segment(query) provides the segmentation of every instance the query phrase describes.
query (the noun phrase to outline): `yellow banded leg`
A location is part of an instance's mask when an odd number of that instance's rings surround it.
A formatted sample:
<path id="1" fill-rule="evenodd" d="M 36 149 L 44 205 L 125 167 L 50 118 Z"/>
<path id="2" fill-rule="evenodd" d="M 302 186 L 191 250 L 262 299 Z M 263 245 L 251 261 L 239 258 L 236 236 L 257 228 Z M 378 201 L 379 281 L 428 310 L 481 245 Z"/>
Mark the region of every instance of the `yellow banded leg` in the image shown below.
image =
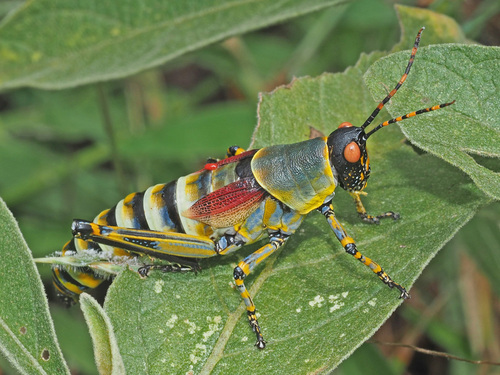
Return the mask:
<path id="1" fill-rule="evenodd" d="M 253 331 L 255 332 L 257 340 L 255 346 L 260 349 L 265 349 L 265 343 L 256 315 L 256 308 L 249 293 L 244 284 L 243 280 L 249 275 L 253 268 L 273 253 L 284 244 L 288 237 L 287 235 L 279 234 L 278 233 L 270 236 L 270 243 L 264 246 L 241 261 L 234 270 L 234 277 L 236 285 L 245 304 L 250 325 Z"/>
<path id="2" fill-rule="evenodd" d="M 377 216 L 369 215 L 366 210 L 361 200 L 360 195 L 365 194 L 360 191 L 354 191 L 349 193 L 353 198 L 355 202 L 356 209 L 360 218 L 364 221 L 368 223 L 378 224 L 380 223 L 380 219 L 385 218 L 392 218 L 395 220 L 399 219 L 400 217 L 399 213 L 396 213 L 392 211 L 389 211 Z"/>
<path id="3" fill-rule="evenodd" d="M 355 242 L 352 237 L 348 236 L 341 224 L 336 218 L 334 212 L 332 204 L 328 204 L 320 207 L 320 210 L 327 220 L 339 241 L 340 241 L 346 252 L 353 256 L 366 266 L 370 268 L 380 279 L 385 284 L 392 288 L 397 288 L 400 292 L 400 298 L 407 299 L 411 297 L 404 287 L 392 280 L 390 276 L 386 273 L 378 263 L 363 255 L 357 250 Z"/>

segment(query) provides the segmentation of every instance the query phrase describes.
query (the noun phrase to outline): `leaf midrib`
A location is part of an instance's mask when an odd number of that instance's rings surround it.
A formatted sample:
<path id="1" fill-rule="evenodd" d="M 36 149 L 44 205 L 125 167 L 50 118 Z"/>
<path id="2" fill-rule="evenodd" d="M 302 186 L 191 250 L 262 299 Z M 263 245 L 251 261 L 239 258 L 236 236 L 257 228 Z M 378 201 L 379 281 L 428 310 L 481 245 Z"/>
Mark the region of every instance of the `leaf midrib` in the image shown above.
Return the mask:
<path id="1" fill-rule="evenodd" d="M 210 374 L 218 363 L 218 361 L 224 357 L 224 348 L 231 337 L 236 325 L 246 309 L 245 303 L 242 301 L 234 312 L 230 314 L 210 355 L 201 369 L 199 374 Z M 268 278 L 272 275 L 274 271 L 273 267 L 277 260 L 279 255 L 283 251 L 282 247 L 269 257 L 264 268 L 255 279 L 252 285 L 249 289 L 250 296 L 255 296 Z"/>

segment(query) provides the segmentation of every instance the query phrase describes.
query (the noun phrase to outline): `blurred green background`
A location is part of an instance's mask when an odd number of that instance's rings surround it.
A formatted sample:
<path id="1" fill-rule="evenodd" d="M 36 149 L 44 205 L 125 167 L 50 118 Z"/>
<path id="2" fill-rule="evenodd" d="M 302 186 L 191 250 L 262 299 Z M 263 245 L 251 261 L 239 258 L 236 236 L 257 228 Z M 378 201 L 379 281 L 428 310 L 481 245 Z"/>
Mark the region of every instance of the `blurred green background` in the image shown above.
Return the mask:
<path id="1" fill-rule="evenodd" d="M 255 125 L 258 93 L 289 82 L 295 76 L 315 76 L 325 72 L 339 72 L 356 63 L 360 54 L 378 50 L 390 50 L 399 40 L 400 30 L 392 1 L 361 0 L 333 9 L 328 9 L 222 42 L 182 56 L 160 67 L 124 79 L 59 91 L 19 89 L 0 94 L 0 161 L 1 165 L 0 194 L 14 214 L 35 257 L 41 257 L 60 249 L 70 237 L 69 225 L 74 217 L 91 219 L 100 211 L 113 205 L 129 192 L 143 190 L 154 183 L 165 182 L 198 169 L 208 157 L 223 157 L 226 148 L 234 143 L 247 148 Z M 441 351 L 465 358 L 500 361 L 500 205 L 496 203 L 486 207 L 458 233 L 430 264 L 412 290 L 412 299 L 401 307 L 381 328 L 373 339 L 380 342 L 398 342 Z M 366 364 L 374 374 L 499 374 L 500 367 L 470 364 L 417 353 L 413 350 L 376 343 L 366 343 L 336 370 L 336 374 L 366 374 Z M 398 4 L 426 7 L 454 18 L 462 27 L 468 38 L 486 45 L 500 45 L 500 6 L 497 0 L 400 1 Z M 66 309 L 56 302 L 50 282 L 49 267 L 41 266 L 40 271 L 44 278 L 59 339 L 66 358 L 75 374 L 96 374 L 90 339 L 78 308 Z M 2 16 L 20 2 L 13 1 L 0 5 Z M 13 371 L 6 365 L 0 365 L 0 374 Z"/>

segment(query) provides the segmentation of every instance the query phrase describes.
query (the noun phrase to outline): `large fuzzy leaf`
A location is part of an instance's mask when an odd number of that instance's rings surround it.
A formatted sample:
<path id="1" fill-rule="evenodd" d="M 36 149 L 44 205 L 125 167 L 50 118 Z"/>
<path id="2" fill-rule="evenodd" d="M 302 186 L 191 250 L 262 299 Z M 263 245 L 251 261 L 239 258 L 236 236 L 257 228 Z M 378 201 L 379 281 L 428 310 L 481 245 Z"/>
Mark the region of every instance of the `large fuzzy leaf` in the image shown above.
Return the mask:
<path id="1" fill-rule="evenodd" d="M 144 2 L 125 0 L 111 3 L 96 0 L 71 2 L 60 0 L 27 1 L 0 24 L 0 88 L 27 86 L 55 89 L 123 77 L 160 64 L 180 55 L 217 41 L 344 1 L 336 0 L 319 0 L 309 1 L 297 0 L 281 2 L 254 0 L 247 1 L 237 0 L 168 1 L 156 0 Z"/>
<path id="2" fill-rule="evenodd" d="M 119 375 L 125 372 L 124 366 L 116 342 L 111 323 L 100 305 L 94 298 L 87 294 L 83 294 L 80 298 L 81 307 L 93 339 L 95 357 L 97 366 L 101 374 L 114 374 Z"/>
<path id="3" fill-rule="evenodd" d="M 0 294 L 0 351 L 19 373 L 28 374 L 69 374 L 69 370 L 64 361 L 59 347 L 55 338 L 54 328 L 49 315 L 48 306 L 40 278 L 32 259 L 31 253 L 26 244 L 13 217 L 4 202 L 0 198 L 0 231 L 2 235 L 0 243 Z"/>

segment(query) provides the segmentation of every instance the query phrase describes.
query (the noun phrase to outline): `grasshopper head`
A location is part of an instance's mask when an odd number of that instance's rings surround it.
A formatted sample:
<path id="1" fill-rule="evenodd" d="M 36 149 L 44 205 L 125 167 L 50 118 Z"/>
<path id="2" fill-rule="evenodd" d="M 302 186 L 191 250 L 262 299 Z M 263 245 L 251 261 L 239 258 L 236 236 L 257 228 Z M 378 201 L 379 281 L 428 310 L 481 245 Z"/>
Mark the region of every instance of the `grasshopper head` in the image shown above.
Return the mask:
<path id="1" fill-rule="evenodd" d="M 380 129 L 390 124 L 424 113 L 436 110 L 452 105 L 455 101 L 449 102 L 418 110 L 383 122 L 367 133 L 365 133 L 365 128 L 369 126 L 385 105 L 396 93 L 405 81 L 413 64 L 420 41 L 420 38 L 424 28 L 421 28 L 417 34 L 408 64 L 403 75 L 395 87 L 378 105 L 372 113 L 360 127 L 355 127 L 351 124 L 346 122 L 342 123 L 339 128 L 330 134 L 328 141 L 330 164 L 334 168 L 338 175 L 338 181 L 342 188 L 352 191 L 360 191 L 366 186 L 370 171 L 369 161 L 366 149 L 366 141 L 371 135 Z"/>
<path id="2" fill-rule="evenodd" d="M 417 34 L 408 64 L 403 75 L 395 87 L 378 105 L 372 113 L 360 127 L 356 127 L 349 123 L 345 122 L 340 125 L 338 129 L 331 133 L 328 138 L 329 155 L 332 168 L 334 168 L 338 175 L 338 181 L 342 188 L 352 191 L 360 191 L 366 186 L 370 171 L 369 161 L 366 149 L 366 140 L 374 133 L 380 129 L 390 124 L 424 113 L 436 110 L 452 105 L 455 101 L 449 102 L 418 110 L 383 122 L 370 131 L 365 134 L 365 128 L 369 126 L 385 105 L 396 93 L 405 81 L 413 64 L 420 41 L 420 38 L 424 28 L 421 28 Z"/>
<path id="3" fill-rule="evenodd" d="M 367 136 L 363 128 L 354 126 L 350 123 L 344 122 L 333 132 L 329 136 L 327 141 L 329 153 L 330 163 L 337 173 L 340 186 L 345 190 L 356 191 L 362 190 L 366 186 L 368 177 L 370 176 L 370 167 L 369 160 L 366 148 L 366 142 Z"/>

